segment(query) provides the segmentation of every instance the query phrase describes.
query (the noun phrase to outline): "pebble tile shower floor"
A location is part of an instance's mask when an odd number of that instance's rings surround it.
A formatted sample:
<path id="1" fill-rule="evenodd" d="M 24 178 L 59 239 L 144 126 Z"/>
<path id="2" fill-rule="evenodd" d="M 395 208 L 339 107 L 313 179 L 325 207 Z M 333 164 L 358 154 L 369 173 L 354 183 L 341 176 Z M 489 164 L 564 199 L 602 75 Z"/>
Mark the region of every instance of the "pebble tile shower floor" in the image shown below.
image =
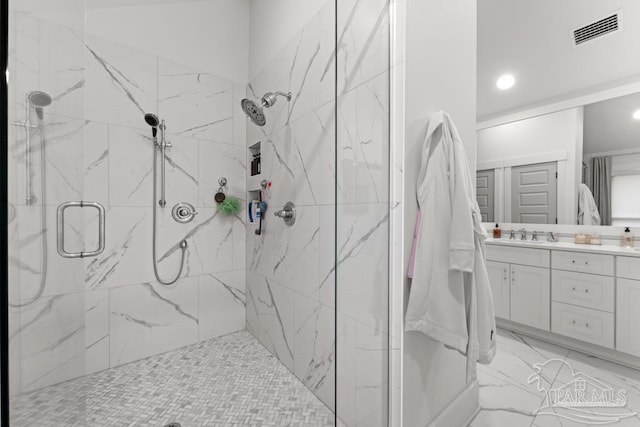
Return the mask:
<path id="1" fill-rule="evenodd" d="M 125 365 L 14 397 L 12 401 L 11 426 L 65 426 L 146 426 L 161 427 L 170 422 L 178 422 L 184 427 L 217 426 L 334 426 L 334 414 L 245 330 L 243 331 L 186 347 Z"/>

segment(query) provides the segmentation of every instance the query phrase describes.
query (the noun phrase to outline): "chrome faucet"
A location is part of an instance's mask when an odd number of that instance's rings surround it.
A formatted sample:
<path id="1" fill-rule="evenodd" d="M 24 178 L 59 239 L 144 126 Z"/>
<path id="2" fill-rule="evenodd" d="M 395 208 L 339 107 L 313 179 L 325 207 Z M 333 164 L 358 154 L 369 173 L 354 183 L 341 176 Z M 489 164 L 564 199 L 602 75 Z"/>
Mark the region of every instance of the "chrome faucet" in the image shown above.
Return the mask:
<path id="1" fill-rule="evenodd" d="M 515 240 L 515 230 L 511 229 L 513 230 L 510 230 L 510 232 L 509 239 L 511 240 Z"/>
<path id="2" fill-rule="evenodd" d="M 527 240 L 526 238 L 527 234 L 526 233 L 526 229 L 524 228 L 522 228 L 518 231 L 520 231 L 521 235 L 520 239 L 523 240 Z"/>
<path id="3" fill-rule="evenodd" d="M 530 240 L 534 241 L 538 241 L 538 233 L 543 233 L 542 231 L 538 232 L 539 231 L 533 231 L 532 234 L 532 239 Z"/>
<path id="4" fill-rule="evenodd" d="M 552 231 L 548 232 L 547 241 L 552 242 L 557 242 L 558 240 Z"/>

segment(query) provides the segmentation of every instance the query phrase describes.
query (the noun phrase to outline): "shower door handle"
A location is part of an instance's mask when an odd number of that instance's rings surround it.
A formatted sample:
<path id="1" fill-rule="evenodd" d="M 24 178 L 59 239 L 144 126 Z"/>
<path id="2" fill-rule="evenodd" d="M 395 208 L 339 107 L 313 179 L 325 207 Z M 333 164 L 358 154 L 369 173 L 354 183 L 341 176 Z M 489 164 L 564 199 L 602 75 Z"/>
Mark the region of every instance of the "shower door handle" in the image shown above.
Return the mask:
<path id="1" fill-rule="evenodd" d="M 105 232 L 106 228 L 105 221 L 105 210 L 103 206 L 97 202 L 71 201 L 60 204 L 57 210 L 57 250 L 60 256 L 67 258 L 81 258 L 97 256 L 103 252 L 105 248 Z M 98 210 L 99 240 L 97 249 L 92 251 L 71 252 L 67 252 L 64 247 L 65 235 L 64 230 L 65 218 L 64 214 L 66 209 L 70 207 L 91 207 Z"/>

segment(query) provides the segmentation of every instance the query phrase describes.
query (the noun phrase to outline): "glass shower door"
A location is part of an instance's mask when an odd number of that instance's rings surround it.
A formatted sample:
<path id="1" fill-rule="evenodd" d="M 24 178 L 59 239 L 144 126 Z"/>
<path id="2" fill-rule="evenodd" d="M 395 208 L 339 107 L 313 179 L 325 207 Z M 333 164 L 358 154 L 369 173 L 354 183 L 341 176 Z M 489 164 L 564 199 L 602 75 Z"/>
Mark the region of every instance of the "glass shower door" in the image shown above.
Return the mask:
<path id="1" fill-rule="evenodd" d="M 73 253 L 93 250 L 86 247 L 85 235 L 97 234 L 97 229 L 85 232 L 85 221 L 94 216 L 83 208 L 72 206 L 65 210 L 63 223 L 59 224 L 58 206 L 66 202 L 91 199 L 85 194 L 84 119 L 84 45 L 83 41 L 84 1 L 75 0 L 26 2 L 11 0 L 9 6 L 8 147 L 8 184 L 9 356 L 10 413 L 12 426 L 55 424 L 55 420 L 39 420 L 40 406 L 49 403 L 30 399 L 31 391 L 86 374 L 87 355 L 96 343 L 94 333 L 88 326 L 101 296 L 84 290 L 84 262 L 82 258 L 65 258 L 58 251 Z M 76 388 L 71 395 L 51 397 L 68 400 L 68 409 L 77 413 L 76 419 L 81 422 L 84 412 L 85 392 Z"/>
<path id="2" fill-rule="evenodd" d="M 336 195 L 336 312 L 337 348 L 337 417 L 348 426 L 384 427 L 388 425 L 389 387 L 389 231 L 390 199 L 389 195 L 390 147 L 389 127 L 390 119 L 390 17 L 388 0 L 367 1 L 337 1 L 337 8 Z"/>

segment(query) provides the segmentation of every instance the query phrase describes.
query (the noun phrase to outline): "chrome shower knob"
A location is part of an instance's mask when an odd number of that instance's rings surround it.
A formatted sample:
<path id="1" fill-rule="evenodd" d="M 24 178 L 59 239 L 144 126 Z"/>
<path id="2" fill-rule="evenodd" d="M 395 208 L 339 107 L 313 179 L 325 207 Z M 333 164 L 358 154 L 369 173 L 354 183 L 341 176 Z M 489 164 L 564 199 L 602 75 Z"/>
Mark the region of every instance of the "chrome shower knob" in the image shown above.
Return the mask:
<path id="1" fill-rule="evenodd" d="M 172 210 L 172 216 L 176 222 L 181 223 L 187 223 L 193 220 L 197 212 L 194 207 L 190 204 L 186 202 L 182 202 L 175 205 Z"/>
<path id="2" fill-rule="evenodd" d="M 274 211 L 274 215 L 283 219 L 286 225 L 291 226 L 295 223 L 296 216 L 296 212 L 295 205 L 291 202 L 287 202 L 282 210 Z"/>

